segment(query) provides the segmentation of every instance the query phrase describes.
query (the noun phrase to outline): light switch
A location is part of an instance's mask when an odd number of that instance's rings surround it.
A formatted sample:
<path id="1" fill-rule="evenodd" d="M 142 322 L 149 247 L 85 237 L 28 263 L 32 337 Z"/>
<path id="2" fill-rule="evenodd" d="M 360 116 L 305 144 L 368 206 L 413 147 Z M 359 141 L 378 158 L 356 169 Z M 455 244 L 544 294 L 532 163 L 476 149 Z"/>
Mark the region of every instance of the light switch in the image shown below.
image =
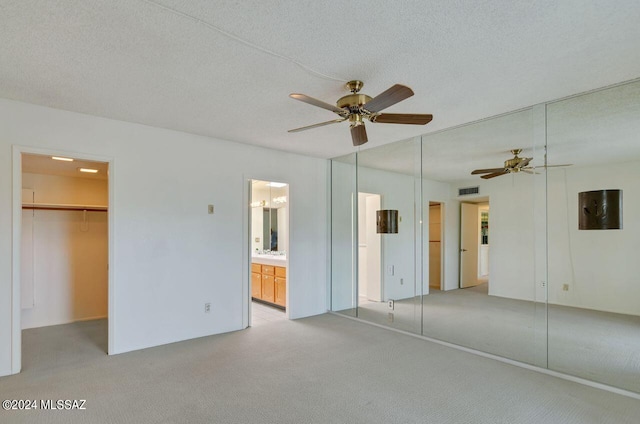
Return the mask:
<path id="1" fill-rule="evenodd" d="M 210 204 L 208 206 L 208 214 L 214 214 L 214 205 Z"/>

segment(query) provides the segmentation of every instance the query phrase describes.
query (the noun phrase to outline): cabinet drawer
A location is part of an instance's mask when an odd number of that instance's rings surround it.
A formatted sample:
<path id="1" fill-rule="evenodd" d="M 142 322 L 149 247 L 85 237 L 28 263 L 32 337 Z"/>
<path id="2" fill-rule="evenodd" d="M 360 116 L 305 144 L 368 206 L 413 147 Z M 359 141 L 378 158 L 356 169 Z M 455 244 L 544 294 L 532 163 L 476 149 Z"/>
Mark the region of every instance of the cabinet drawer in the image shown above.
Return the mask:
<path id="1" fill-rule="evenodd" d="M 261 273 L 262 271 L 261 266 L 260 264 L 252 263 L 251 266 L 251 272 L 257 273 Z"/>
<path id="2" fill-rule="evenodd" d="M 278 277 L 286 277 L 286 268 L 284 267 L 275 267 L 275 276 Z"/>
<path id="3" fill-rule="evenodd" d="M 274 275 L 275 269 L 274 271 L 274 266 L 264 265 L 262 265 L 262 274 L 273 275 Z"/>

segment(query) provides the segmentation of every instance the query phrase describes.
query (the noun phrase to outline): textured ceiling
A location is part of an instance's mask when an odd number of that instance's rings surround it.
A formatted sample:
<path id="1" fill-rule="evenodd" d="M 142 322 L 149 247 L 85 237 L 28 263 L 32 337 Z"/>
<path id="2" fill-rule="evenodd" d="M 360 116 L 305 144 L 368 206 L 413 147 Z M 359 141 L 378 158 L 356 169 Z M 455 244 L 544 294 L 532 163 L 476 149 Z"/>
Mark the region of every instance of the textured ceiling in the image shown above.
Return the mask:
<path id="1" fill-rule="evenodd" d="M 427 127 L 371 123 L 367 148 L 461 124 L 640 76 L 640 24 L 640 3 L 636 0 L 589 1 L 585 0 L 545 0 L 522 2 L 507 0 L 397 1 L 359 0 L 340 3 L 314 0 L 279 1 L 141 0 L 68 0 L 64 1 L 0 0 L 0 97 L 321 157 L 334 157 L 354 151 L 346 122 L 290 135 L 286 130 L 335 118 L 332 113 L 287 98 L 290 92 L 300 92 L 331 103 L 345 93 L 342 81 L 357 78 L 365 81 L 364 93 L 374 96 L 397 82 L 411 86 L 417 95 L 385 111 L 432 113 L 435 119 Z"/>
<path id="2" fill-rule="evenodd" d="M 424 178 L 440 181 L 457 181 L 480 178 L 469 174 L 474 168 L 501 168 L 503 161 L 512 158 L 510 149 L 522 148 L 521 157 L 533 157 L 532 166 L 544 166 L 544 138 L 537 140 L 534 135 L 536 126 L 533 109 L 527 109 L 520 111 L 423 136 L 422 152 L 417 137 L 362 151 L 358 156 L 358 165 L 416 176 L 421 166 Z M 627 162 L 640 160 L 640 80 L 584 94 L 548 104 L 546 111 L 547 127 L 547 159 L 549 165 L 570 164 L 574 167 Z M 353 153 L 337 159 L 344 162 L 354 163 Z M 544 124 L 538 121 L 538 128 Z"/>

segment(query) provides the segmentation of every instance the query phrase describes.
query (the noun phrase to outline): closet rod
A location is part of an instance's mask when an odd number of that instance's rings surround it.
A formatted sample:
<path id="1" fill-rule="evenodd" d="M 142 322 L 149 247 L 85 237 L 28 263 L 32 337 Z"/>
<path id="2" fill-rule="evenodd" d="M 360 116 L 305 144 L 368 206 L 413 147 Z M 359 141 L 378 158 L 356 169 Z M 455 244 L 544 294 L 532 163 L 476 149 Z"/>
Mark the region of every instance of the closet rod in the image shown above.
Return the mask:
<path id="1" fill-rule="evenodd" d="M 43 206 L 23 205 L 22 208 L 24 210 L 51 210 L 66 211 L 64 210 L 71 211 L 82 211 L 103 212 L 108 212 L 107 207 L 90 207 L 74 206 L 70 207 L 52 206 Z"/>

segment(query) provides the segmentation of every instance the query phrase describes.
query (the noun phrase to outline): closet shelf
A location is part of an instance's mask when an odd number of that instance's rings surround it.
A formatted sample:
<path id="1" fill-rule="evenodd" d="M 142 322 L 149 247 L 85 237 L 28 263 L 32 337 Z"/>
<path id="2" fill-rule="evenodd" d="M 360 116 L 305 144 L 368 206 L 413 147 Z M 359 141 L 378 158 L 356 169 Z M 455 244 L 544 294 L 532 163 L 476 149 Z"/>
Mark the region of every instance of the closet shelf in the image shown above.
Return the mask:
<path id="1" fill-rule="evenodd" d="M 22 203 L 22 209 L 35 210 L 61 210 L 84 211 L 91 211 L 104 212 L 108 211 L 108 207 L 101 205 L 89 205 L 67 204 L 38 203 Z"/>

